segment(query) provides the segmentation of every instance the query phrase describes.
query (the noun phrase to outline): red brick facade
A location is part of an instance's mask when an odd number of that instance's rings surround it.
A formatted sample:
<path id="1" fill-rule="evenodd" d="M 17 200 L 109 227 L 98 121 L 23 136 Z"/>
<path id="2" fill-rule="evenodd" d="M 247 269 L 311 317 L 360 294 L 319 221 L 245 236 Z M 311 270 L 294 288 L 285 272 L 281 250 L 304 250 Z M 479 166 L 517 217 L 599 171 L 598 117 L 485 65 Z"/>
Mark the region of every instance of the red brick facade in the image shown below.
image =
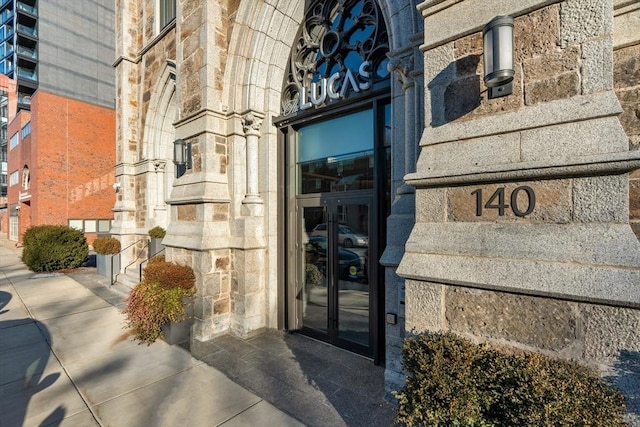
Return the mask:
<path id="1" fill-rule="evenodd" d="M 67 225 L 70 219 L 113 219 L 112 209 L 115 199 L 114 184 L 115 144 L 115 110 L 93 105 L 47 93 L 38 90 L 32 99 L 31 108 L 31 133 L 24 138 L 20 137 L 19 145 L 9 152 L 9 173 L 20 170 L 20 184 L 8 187 L 9 206 L 20 201 L 19 219 L 19 243 L 25 230 L 31 225 L 54 224 Z M 9 127 L 9 139 L 28 122 L 27 113 L 19 114 Z M 25 189 L 22 172 L 26 165 L 29 169 L 29 186 Z M 90 244 L 95 237 L 95 233 L 87 233 Z"/>
<path id="2" fill-rule="evenodd" d="M 16 82 L 3 74 L 0 74 L 0 91 L 6 92 L 8 98 L 8 102 L 6 112 L 6 117 L 2 117 L 2 119 L 12 120 L 16 113 L 17 103 L 17 99 Z M 8 198 L 0 196 L 0 234 L 8 236 L 9 224 L 9 219 Z M 8 150 L 8 142 L 7 140 L 7 152 Z M 7 133 L 7 139 L 8 137 L 8 131 Z"/>

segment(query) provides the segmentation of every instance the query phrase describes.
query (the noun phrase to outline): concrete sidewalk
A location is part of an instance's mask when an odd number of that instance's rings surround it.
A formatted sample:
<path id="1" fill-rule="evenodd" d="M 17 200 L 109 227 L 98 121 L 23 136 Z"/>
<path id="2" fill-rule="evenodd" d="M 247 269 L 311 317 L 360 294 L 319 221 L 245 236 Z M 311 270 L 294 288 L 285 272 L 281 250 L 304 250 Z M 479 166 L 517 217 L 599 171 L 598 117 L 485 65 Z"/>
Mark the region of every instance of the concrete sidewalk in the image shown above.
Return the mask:
<path id="1" fill-rule="evenodd" d="M 61 274 L 33 274 L 20 261 L 18 252 L 5 239 L 0 239 L 0 379 L 0 426 L 135 426 L 298 426 L 302 424 L 254 394 L 233 382 L 217 370 L 193 358 L 187 351 L 160 341 L 148 347 L 131 340 L 119 310 L 68 276 Z"/>

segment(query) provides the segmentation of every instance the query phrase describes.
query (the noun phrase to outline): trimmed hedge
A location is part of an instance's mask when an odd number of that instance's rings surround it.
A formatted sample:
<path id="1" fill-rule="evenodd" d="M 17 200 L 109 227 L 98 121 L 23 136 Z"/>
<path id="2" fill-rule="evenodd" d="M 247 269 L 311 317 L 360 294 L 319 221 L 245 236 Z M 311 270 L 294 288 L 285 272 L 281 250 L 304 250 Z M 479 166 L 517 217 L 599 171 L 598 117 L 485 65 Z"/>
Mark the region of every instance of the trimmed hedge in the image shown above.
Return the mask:
<path id="1" fill-rule="evenodd" d="M 148 233 L 151 238 L 155 238 L 160 239 L 164 238 L 166 234 L 166 230 L 163 227 L 159 226 L 155 226 L 148 231 Z"/>
<path id="2" fill-rule="evenodd" d="M 195 283 L 195 276 L 193 271 L 190 266 L 185 266 L 161 260 L 155 260 L 153 257 L 143 271 L 143 281 L 149 283 L 155 283 L 165 289 L 179 288 L 186 289 L 191 289 Z"/>
<path id="3" fill-rule="evenodd" d="M 38 272 L 49 272 L 64 269 L 78 268 L 85 264 L 88 258 L 88 245 L 84 234 L 80 231 L 66 226 L 56 225 L 41 225 L 28 228 L 23 237 L 23 247 L 22 260 L 31 271 Z"/>
<path id="4" fill-rule="evenodd" d="M 510 355 L 504 354 L 486 345 L 479 346 L 450 333 L 438 333 L 405 340 L 403 351 L 405 367 L 408 373 L 407 383 L 403 390 L 395 393 L 398 400 L 397 423 L 408 426 L 528 426 L 624 426 L 624 396 L 601 379 L 596 372 L 573 362 L 552 359 L 536 353 Z"/>
<path id="5" fill-rule="evenodd" d="M 96 238 L 93 243 L 93 248 L 96 253 L 101 254 L 117 254 L 121 249 L 121 244 L 119 240 L 115 238 L 111 237 L 105 237 L 101 238 Z"/>

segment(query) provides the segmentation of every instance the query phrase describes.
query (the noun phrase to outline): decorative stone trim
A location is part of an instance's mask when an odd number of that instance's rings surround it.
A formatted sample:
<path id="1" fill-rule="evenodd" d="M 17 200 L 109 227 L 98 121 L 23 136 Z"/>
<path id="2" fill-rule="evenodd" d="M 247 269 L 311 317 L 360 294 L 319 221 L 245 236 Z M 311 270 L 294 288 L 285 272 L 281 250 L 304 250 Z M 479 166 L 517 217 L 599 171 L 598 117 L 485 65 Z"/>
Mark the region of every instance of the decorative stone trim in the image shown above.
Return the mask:
<path id="1" fill-rule="evenodd" d="M 258 151 L 259 145 L 260 131 L 263 121 L 264 115 L 253 111 L 248 111 L 243 114 L 242 125 L 246 140 L 246 192 L 244 200 L 242 202 L 243 205 L 262 205 L 263 201 L 259 194 L 259 186 L 258 182 L 259 172 Z M 249 209 L 242 212 L 247 215 L 262 216 L 262 209 Z"/>

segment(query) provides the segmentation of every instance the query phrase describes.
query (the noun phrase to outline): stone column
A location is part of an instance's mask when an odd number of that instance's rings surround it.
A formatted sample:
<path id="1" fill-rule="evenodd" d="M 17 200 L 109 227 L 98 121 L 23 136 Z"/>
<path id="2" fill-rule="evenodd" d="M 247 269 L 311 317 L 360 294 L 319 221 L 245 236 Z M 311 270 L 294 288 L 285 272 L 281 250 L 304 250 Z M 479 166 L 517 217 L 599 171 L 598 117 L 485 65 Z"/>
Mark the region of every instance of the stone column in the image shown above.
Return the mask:
<path id="1" fill-rule="evenodd" d="M 259 168 L 258 159 L 258 145 L 260 134 L 260 129 L 263 121 L 263 117 L 257 113 L 249 111 L 245 113 L 242 122 L 246 140 L 246 192 L 244 200 L 242 202 L 242 214 L 248 216 L 263 216 L 263 201 L 259 194 L 258 175 Z"/>
<path id="2" fill-rule="evenodd" d="M 420 109 L 421 95 L 419 80 L 422 70 L 415 67 L 416 63 L 420 65 L 421 61 L 415 61 L 414 57 L 420 54 L 416 46 L 420 39 L 416 38 L 408 40 L 412 44 L 390 54 L 389 71 L 394 72 L 396 79 L 393 86 L 392 108 L 394 112 L 392 121 L 395 125 L 392 129 L 392 166 L 395 195 L 391 209 L 392 213 L 387 220 L 387 245 L 379 262 L 385 266 L 385 312 L 397 315 L 395 322 L 386 323 L 386 356 L 385 387 L 388 391 L 400 388 L 404 383 L 404 377 L 402 373 L 402 347 L 405 336 L 405 280 L 395 273 L 400 262 L 408 236 L 415 221 L 415 188 L 403 182 L 403 177 L 408 173 L 416 172 L 417 150 L 422 124 Z"/>
<path id="3" fill-rule="evenodd" d="M 167 213 L 167 207 L 165 203 L 166 195 L 165 183 L 166 177 L 166 159 L 154 159 L 153 164 L 155 175 L 155 193 L 152 197 L 156 198 L 155 199 L 152 204 L 154 217 L 152 220 L 156 222 L 152 225 L 159 225 L 166 228 L 168 222 Z"/>
<path id="4" fill-rule="evenodd" d="M 404 116 L 405 120 L 404 133 L 404 174 L 416 172 L 417 150 L 417 146 L 416 115 L 415 97 L 416 85 L 413 69 L 414 65 L 413 55 L 406 55 L 392 60 L 389 65 L 389 70 L 396 72 L 398 79 L 401 84 L 404 95 Z M 397 194 L 411 194 L 415 192 L 414 188 L 404 183 L 397 189 Z"/>

